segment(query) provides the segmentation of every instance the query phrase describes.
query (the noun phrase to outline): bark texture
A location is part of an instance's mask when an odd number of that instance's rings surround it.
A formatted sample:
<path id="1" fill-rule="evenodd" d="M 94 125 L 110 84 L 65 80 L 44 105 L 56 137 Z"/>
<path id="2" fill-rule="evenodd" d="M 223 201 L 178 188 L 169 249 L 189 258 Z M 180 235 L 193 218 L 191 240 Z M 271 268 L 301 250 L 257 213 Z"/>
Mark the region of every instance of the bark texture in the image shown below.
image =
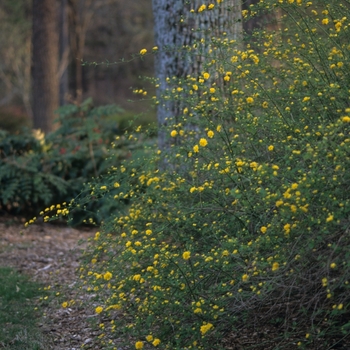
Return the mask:
<path id="1" fill-rule="evenodd" d="M 33 126 L 45 132 L 50 132 L 53 128 L 53 121 L 55 117 L 54 112 L 58 106 L 59 91 L 58 82 L 58 36 L 56 2 L 55 0 L 33 0 L 32 10 L 33 8 L 32 59 L 32 72 L 33 108 Z"/>
<path id="2" fill-rule="evenodd" d="M 216 4 L 214 9 L 197 13 L 203 2 L 197 0 L 190 1 L 182 0 L 152 0 L 155 26 L 155 43 L 158 48 L 155 65 L 155 71 L 159 84 L 157 93 L 159 102 L 157 113 L 159 130 L 159 149 L 166 154 L 171 149 L 171 141 L 165 130 L 168 122 L 172 117 L 172 122 L 176 122 L 176 119 L 183 109 L 178 101 L 162 99 L 163 94 L 172 86 L 166 78 L 183 78 L 189 75 L 197 77 L 202 70 L 206 49 L 202 47 L 196 52 L 193 48 L 193 44 L 203 39 L 209 49 L 211 37 L 221 37 L 224 32 L 228 38 L 239 41 L 242 33 L 241 16 L 241 0 L 227 0 L 220 4 Z M 186 47 L 192 49 L 187 51 Z"/>

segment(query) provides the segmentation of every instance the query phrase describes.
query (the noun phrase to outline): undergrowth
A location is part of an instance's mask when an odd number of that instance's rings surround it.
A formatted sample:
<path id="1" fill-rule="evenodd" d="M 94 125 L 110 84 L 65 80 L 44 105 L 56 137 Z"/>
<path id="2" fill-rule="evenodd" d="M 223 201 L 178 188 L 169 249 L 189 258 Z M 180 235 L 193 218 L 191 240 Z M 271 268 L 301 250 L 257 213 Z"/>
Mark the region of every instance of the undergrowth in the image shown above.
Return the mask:
<path id="1" fill-rule="evenodd" d="M 75 197 L 82 191 L 84 184 L 91 178 L 96 178 L 107 171 L 111 166 L 119 164 L 122 159 L 129 158 L 134 150 L 141 146 L 130 142 L 124 132 L 130 127 L 125 120 L 118 122 L 118 114 L 123 112 L 119 107 L 112 105 L 95 107 L 90 98 L 79 105 L 66 105 L 58 110 L 57 129 L 46 135 L 39 130 L 24 130 L 20 133 L 14 135 L 0 129 L 0 210 L 29 217 L 38 214 L 53 203 L 62 203 Z M 83 211 L 75 210 L 74 223 L 79 224 L 88 217 L 93 216 L 96 221 L 101 220 L 102 213 L 115 209 L 115 206 L 106 208 L 102 202 L 91 201 L 84 207 L 92 212 L 88 215 Z M 99 208 L 100 214 L 93 215 Z M 114 148 L 109 147 L 114 140 Z"/>

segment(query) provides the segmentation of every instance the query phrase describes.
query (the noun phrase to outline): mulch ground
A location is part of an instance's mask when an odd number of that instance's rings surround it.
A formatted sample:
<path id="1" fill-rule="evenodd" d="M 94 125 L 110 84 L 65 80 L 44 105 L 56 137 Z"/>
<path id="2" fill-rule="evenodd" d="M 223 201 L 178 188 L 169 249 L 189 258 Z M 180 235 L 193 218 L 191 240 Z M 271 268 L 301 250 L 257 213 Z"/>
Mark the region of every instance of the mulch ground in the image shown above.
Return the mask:
<path id="1" fill-rule="evenodd" d="M 75 229 L 60 225 L 44 224 L 32 225 L 26 228 L 20 220 L 9 217 L 0 217 L 0 266 L 14 267 L 20 272 L 30 275 L 32 279 L 36 280 L 48 287 L 55 293 L 59 292 L 67 300 L 75 300 L 83 296 L 77 296 L 74 287 L 78 278 L 77 271 L 79 260 L 84 243 L 80 244 L 80 240 L 84 242 L 95 233 L 97 229 L 89 228 Z M 94 343 L 94 338 L 99 334 L 92 330 L 87 319 L 94 316 L 93 312 L 82 307 L 78 303 L 64 309 L 60 306 L 60 297 L 50 297 L 43 309 L 44 315 L 40 324 L 43 333 L 47 339 L 47 349 L 62 350 L 79 350 L 83 344 L 85 349 L 99 349 Z"/>

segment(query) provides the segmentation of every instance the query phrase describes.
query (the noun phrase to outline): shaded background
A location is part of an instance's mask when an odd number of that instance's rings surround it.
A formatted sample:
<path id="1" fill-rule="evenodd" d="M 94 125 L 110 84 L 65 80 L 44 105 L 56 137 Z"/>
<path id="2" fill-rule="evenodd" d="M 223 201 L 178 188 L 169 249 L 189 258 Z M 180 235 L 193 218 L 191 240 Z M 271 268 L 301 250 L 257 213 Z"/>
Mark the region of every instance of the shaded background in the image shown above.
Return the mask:
<path id="1" fill-rule="evenodd" d="M 57 32 L 59 39 L 58 73 L 60 82 L 60 105 L 73 102 L 79 103 L 88 97 L 92 97 L 95 105 L 115 103 L 127 110 L 130 115 L 146 111 L 150 118 L 155 118 L 155 112 L 150 109 L 150 103 L 146 101 L 130 103 L 127 99 L 135 99 L 132 90 L 136 88 L 150 88 L 150 84 L 139 77 L 144 76 L 153 77 L 154 65 L 152 54 L 144 59 L 135 58 L 131 62 L 121 63 L 121 59 L 129 60 L 144 47 L 150 49 L 153 45 L 153 22 L 151 0 L 143 0 L 141 6 L 139 0 L 54 0 L 56 5 L 57 21 Z M 32 26 L 33 12 L 31 0 L 1 0 L 0 5 L 0 127 L 15 132 L 19 126 L 25 124 L 30 126 L 33 115 L 31 78 L 32 56 Z"/>

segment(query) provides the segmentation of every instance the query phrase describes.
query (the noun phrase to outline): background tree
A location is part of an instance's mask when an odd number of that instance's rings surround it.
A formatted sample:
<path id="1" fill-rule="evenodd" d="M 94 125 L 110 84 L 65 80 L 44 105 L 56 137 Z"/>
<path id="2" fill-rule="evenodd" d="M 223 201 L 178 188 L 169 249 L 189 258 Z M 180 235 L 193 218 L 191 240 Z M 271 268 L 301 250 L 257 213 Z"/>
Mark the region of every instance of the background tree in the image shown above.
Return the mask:
<path id="1" fill-rule="evenodd" d="M 172 87 L 166 79 L 171 77 L 184 78 L 189 75 L 198 76 L 202 70 L 203 56 L 207 50 L 202 48 L 202 52 L 194 52 L 193 48 L 193 44 L 198 43 L 202 40 L 209 46 L 211 37 L 220 36 L 223 32 L 227 32 L 227 37 L 238 42 L 241 40 L 242 29 L 241 18 L 241 0 L 232 0 L 226 1 L 222 4 L 218 3 L 212 10 L 203 12 L 198 11 L 202 5 L 202 2 L 197 0 L 189 2 L 185 0 L 167 1 L 169 0 L 153 0 L 155 43 L 158 48 L 155 67 L 155 75 L 158 80 L 159 86 L 157 94 L 160 101 L 157 112 L 157 116 L 159 128 L 159 149 L 166 155 L 170 148 L 171 141 L 165 129 L 171 118 L 175 118 L 176 124 L 176 117 L 181 111 L 181 106 L 174 99 L 168 100 L 162 99 L 162 95 Z M 191 48 L 190 55 L 186 53 L 185 47 Z"/>
<path id="2" fill-rule="evenodd" d="M 65 104 L 67 100 L 69 93 L 69 83 L 68 68 L 70 52 L 69 41 L 68 9 L 68 5 L 67 0 L 61 0 L 59 4 L 59 67 L 58 71 L 59 85 L 59 105 L 61 106 Z"/>
<path id="3" fill-rule="evenodd" d="M 27 114 L 31 117 L 31 108 L 30 93 L 31 89 L 30 85 L 31 45 L 31 27 L 30 4 L 28 0 L 19 0 L 17 1 L 5 0 L 0 2 L 0 54 L 1 58 L 0 63 L 0 106 L 9 106 L 14 100 L 16 104 L 21 104 L 24 108 Z"/>
<path id="4" fill-rule="evenodd" d="M 59 91 L 58 88 L 58 33 L 56 0 L 33 0 L 33 24 L 32 43 L 33 47 L 32 56 L 32 84 L 33 106 L 33 126 L 46 132 L 52 131 L 53 125 L 54 113 L 58 106 Z"/>
<path id="5" fill-rule="evenodd" d="M 83 87 L 83 61 L 88 31 L 92 23 L 92 19 L 96 16 L 100 8 L 102 8 L 108 5 L 111 6 L 116 0 L 68 0 L 69 9 L 70 35 L 70 45 L 73 56 L 73 64 L 75 75 L 75 97 L 77 102 L 80 103 L 82 99 Z"/>
<path id="6" fill-rule="evenodd" d="M 127 60 L 141 48 L 153 46 L 153 22 L 151 0 L 143 0 L 143 6 L 139 6 L 139 0 L 105 0 L 88 1 L 84 0 L 56 0 L 57 9 L 55 21 L 58 21 L 59 47 L 58 79 L 60 83 L 59 96 L 60 106 L 67 100 L 76 99 L 76 91 L 81 89 L 81 100 L 92 97 L 95 105 L 115 103 L 124 107 L 132 115 L 147 110 L 147 119 L 152 121 L 156 118 L 149 101 L 129 102 L 133 97 L 133 89 L 147 89 L 152 95 L 151 84 L 138 78 L 142 76 L 153 76 L 154 72 L 153 54 L 143 60 L 136 59 L 126 64 L 119 63 L 122 58 Z M 32 121 L 32 84 L 31 80 L 32 44 L 32 0 L 1 0 L 0 5 L 0 72 L 0 127 L 16 132 L 22 124 L 30 125 Z M 73 2 L 76 10 L 76 21 L 72 19 L 72 6 Z M 82 59 L 86 62 L 97 62 L 99 65 L 81 64 Z M 83 39 L 76 39 L 77 35 L 82 35 Z M 107 64 L 107 62 L 118 62 L 118 64 Z M 77 50 L 77 41 L 81 51 Z M 74 27 L 77 21 L 79 28 Z"/>

